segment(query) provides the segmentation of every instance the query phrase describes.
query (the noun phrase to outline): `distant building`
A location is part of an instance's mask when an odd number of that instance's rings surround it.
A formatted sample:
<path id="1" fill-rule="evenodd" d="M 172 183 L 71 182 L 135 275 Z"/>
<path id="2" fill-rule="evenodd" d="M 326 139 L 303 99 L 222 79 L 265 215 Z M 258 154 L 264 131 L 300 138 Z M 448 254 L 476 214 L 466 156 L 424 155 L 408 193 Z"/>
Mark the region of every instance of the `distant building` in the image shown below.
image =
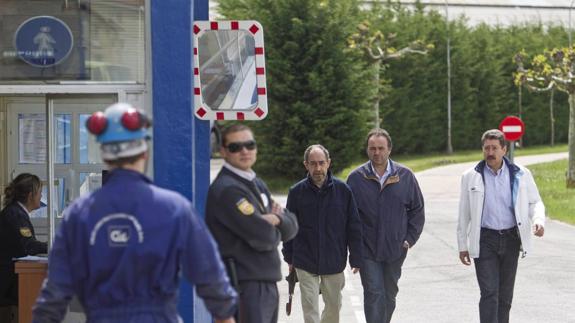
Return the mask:
<path id="1" fill-rule="evenodd" d="M 569 17 L 570 9 L 574 1 L 570 0 L 423 0 L 419 2 L 423 4 L 429 9 L 433 9 L 445 15 L 447 3 L 449 7 L 449 15 L 450 19 L 455 19 L 463 14 L 467 17 L 470 25 L 473 26 L 482 23 L 486 23 L 490 25 L 496 25 L 507 26 L 525 23 L 536 23 L 540 22 L 545 25 L 549 24 L 558 25 L 569 26 Z M 411 0 L 399 1 L 404 5 L 413 7 L 417 1 Z M 373 0 L 364 1 L 366 7 L 377 1 Z M 572 25 L 575 25 L 575 12 L 571 12 L 572 18 Z"/>
<path id="2" fill-rule="evenodd" d="M 449 15 L 451 20 L 464 15 L 468 17 L 470 26 L 474 26 L 484 22 L 490 25 L 497 25 L 506 26 L 520 24 L 527 22 L 558 25 L 569 26 L 569 17 L 570 7 L 574 4 L 572 0 L 446 0 L 420 0 L 427 8 L 431 8 L 445 15 L 445 7 L 447 2 L 449 6 Z M 218 0 L 210 0 L 210 19 L 220 19 L 217 12 L 218 4 Z M 375 2 L 385 3 L 388 0 L 364 0 L 363 6 L 368 7 Z M 415 0 L 398 1 L 407 6 L 414 6 Z M 575 12 L 572 12 L 572 25 L 575 25 Z"/>

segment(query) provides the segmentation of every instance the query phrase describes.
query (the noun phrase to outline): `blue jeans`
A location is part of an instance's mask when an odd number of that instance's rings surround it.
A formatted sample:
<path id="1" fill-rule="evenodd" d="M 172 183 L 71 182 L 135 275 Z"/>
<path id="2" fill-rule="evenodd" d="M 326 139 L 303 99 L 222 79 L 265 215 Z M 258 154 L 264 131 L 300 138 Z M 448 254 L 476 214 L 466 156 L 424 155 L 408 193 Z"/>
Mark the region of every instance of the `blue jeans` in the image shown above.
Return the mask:
<path id="1" fill-rule="evenodd" d="M 480 253 L 479 258 L 474 259 L 476 274 L 481 293 L 479 307 L 481 323 L 505 323 L 509 322 L 509 314 L 512 301 L 520 247 L 520 239 L 517 230 L 514 228 L 500 232 L 493 230 L 482 228 L 480 236 Z"/>
<path id="2" fill-rule="evenodd" d="M 396 305 L 396 296 L 398 292 L 398 281 L 401 276 L 401 271 L 402 265 L 406 257 L 407 250 L 405 250 L 400 258 L 390 262 L 380 261 L 364 258 L 360 270 L 360 274 L 364 292 L 364 310 L 366 323 L 385 322 L 390 322 Z"/>

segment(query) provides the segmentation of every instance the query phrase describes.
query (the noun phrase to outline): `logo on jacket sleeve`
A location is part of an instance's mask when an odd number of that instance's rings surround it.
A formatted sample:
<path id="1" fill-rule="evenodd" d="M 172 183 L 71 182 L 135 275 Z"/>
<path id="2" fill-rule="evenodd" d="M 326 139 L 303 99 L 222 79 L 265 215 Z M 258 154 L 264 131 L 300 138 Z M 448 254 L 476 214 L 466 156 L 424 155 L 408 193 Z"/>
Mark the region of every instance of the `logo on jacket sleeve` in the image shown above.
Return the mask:
<path id="1" fill-rule="evenodd" d="M 30 229 L 31 228 L 25 227 L 21 227 L 19 231 L 22 236 L 27 238 L 32 237 L 32 233 Z"/>
<path id="2" fill-rule="evenodd" d="M 250 216 L 255 212 L 255 208 L 254 207 L 246 198 L 241 198 L 236 204 L 236 205 L 238 209 L 243 215 Z"/>

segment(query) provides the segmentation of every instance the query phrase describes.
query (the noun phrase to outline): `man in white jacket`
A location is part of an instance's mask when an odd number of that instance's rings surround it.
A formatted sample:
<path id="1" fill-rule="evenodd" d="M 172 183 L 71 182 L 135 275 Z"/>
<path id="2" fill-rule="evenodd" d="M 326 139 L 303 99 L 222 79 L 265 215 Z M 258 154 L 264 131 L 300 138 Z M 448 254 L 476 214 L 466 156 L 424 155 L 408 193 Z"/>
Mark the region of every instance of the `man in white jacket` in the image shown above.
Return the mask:
<path id="1" fill-rule="evenodd" d="M 504 157 L 507 148 L 503 133 L 496 129 L 485 131 L 481 139 L 484 159 L 474 167 L 466 171 L 462 176 L 457 234 L 460 260 L 465 265 L 470 265 L 473 257 L 481 295 L 479 306 L 481 323 L 504 323 L 508 322 L 519 255 L 521 251 L 523 257 L 530 251 L 532 232 L 540 238 L 544 233 L 545 209 L 532 175 L 525 167 L 514 164 Z"/>

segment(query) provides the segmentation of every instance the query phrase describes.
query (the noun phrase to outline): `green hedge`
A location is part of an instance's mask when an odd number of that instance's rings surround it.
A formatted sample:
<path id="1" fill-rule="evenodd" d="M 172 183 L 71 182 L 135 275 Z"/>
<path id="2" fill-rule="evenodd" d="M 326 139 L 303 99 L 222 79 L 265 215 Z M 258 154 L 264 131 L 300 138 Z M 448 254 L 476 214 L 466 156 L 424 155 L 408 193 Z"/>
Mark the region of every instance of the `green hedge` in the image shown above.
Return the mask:
<path id="1" fill-rule="evenodd" d="M 390 63 L 380 74 L 383 96 L 380 105 L 382 124 L 390 133 L 394 141 L 394 154 L 445 151 L 447 141 L 447 85 L 446 40 L 447 28 L 444 16 L 419 6 L 414 11 L 391 2 L 367 11 L 360 11 L 356 0 L 220 0 L 220 12 L 230 19 L 258 19 L 265 30 L 267 76 L 270 113 L 264 121 L 251 123 L 260 144 L 257 171 L 263 175 L 296 179 L 303 176 L 302 156 L 305 148 L 312 143 L 323 143 L 332 152 L 333 168 L 336 173 L 355 160 L 364 158 L 364 137 L 372 124 L 373 114 L 371 110 L 375 90 L 370 69 L 362 60 L 360 53 L 349 50 L 347 41 L 359 22 L 368 19 L 385 34 L 396 33 L 392 46 L 399 49 L 417 38 L 435 46 L 427 55 L 413 55 Z M 461 16 L 450 22 L 452 77 L 452 139 L 454 150 L 479 148 L 479 137 L 486 129 L 495 128 L 506 115 L 518 115 L 518 90 L 513 83 L 513 73 L 516 67 L 511 58 L 522 48 L 530 54 L 539 53 L 544 49 L 568 44 L 567 32 L 561 27 L 534 25 L 513 26 L 509 28 L 481 25 L 471 28 Z M 531 93 L 523 89 L 523 116 L 526 126 L 524 145 L 548 144 L 550 140 L 549 93 Z M 564 94 L 555 92 L 555 142 L 567 142 L 568 102 Z"/>

